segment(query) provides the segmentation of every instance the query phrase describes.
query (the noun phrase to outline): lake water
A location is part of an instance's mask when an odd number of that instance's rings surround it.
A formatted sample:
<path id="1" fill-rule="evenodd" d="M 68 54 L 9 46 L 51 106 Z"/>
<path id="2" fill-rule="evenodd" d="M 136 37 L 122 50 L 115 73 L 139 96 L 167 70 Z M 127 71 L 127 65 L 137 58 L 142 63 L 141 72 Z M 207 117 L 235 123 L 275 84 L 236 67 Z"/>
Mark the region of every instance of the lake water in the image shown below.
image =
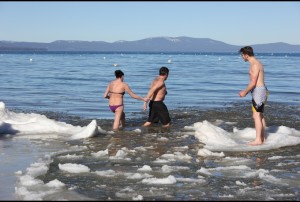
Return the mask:
<path id="1" fill-rule="evenodd" d="M 21 200 L 300 200 L 300 157 L 299 153 L 300 135 L 300 81 L 300 54 L 255 54 L 264 65 L 265 71 L 265 82 L 270 92 L 265 111 L 267 123 L 267 139 L 265 145 L 254 147 L 248 146 L 244 143 L 255 138 L 255 131 L 251 113 L 251 95 L 241 99 L 237 93 L 246 87 L 249 81 L 249 63 L 243 61 L 238 53 L 207 53 L 187 54 L 163 53 L 159 54 L 115 53 L 0 53 L 1 77 L 0 101 L 4 103 L 0 117 L 1 169 L 0 181 L 4 183 L 0 187 L 0 200 Z M 170 69 L 169 77 L 166 83 L 168 92 L 165 102 L 168 107 L 172 121 L 172 128 L 162 129 L 159 124 L 148 128 L 139 127 L 146 121 L 148 112 L 143 110 L 143 102 L 136 100 L 125 94 L 125 111 L 128 125 L 125 130 L 115 133 L 110 132 L 114 115 L 108 108 L 108 100 L 103 98 L 103 94 L 109 81 L 115 79 L 114 70 L 121 69 L 125 74 L 125 80 L 136 95 L 145 96 L 153 79 L 162 65 Z M 92 120 L 96 120 L 98 127 L 105 132 L 92 138 L 69 139 L 76 127 L 84 129 Z"/>

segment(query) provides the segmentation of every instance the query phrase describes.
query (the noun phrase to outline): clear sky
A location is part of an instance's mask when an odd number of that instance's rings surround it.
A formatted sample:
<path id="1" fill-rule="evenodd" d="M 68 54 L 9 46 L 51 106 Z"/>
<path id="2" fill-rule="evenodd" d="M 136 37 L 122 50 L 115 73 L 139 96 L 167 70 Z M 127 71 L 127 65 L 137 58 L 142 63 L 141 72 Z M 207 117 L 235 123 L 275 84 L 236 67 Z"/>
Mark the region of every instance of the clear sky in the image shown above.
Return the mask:
<path id="1" fill-rule="evenodd" d="M 0 40 L 13 41 L 40 42 L 52 42 L 56 40 L 106 41 L 111 42 L 122 40 L 131 41 L 154 37 L 175 37 L 184 36 L 198 38 L 208 38 L 224 42 L 233 45 L 250 45 L 268 43 L 283 42 L 300 46 L 300 2 L 269 2 L 247 1 L 243 2 L 223 1 L 199 1 L 175 2 L 141 1 L 137 2 L 131 1 L 84 1 L 64 2 L 54 1 L 36 2 L 30 1 L 26 2 L 18 1 L 6 2 L 0 1 Z"/>

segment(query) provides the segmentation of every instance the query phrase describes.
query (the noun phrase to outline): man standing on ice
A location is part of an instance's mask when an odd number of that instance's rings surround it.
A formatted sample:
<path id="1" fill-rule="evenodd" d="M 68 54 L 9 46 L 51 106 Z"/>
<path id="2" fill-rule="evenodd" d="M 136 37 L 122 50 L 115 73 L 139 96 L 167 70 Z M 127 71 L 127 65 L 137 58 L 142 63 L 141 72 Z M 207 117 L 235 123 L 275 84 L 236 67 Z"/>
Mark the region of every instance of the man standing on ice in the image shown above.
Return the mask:
<path id="1" fill-rule="evenodd" d="M 263 66 L 260 61 L 255 58 L 253 50 L 251 46 L 245 46 L 239 50 L 240 53 L 245 62 L 250 62 L 250 67 L 249 71 L 250 81 L 246 89 L 239 92 L 239 97 L 245 97 L 250 91 L 252 95 L 252 107 L 253 117 L 255 124 L 256 132 L 256 136 L 255 140 L 250 142 L 249 144 L 254 146 L 257 145 L 261 145 L 265 141 L 265 137 L 264 132 L 266 125 L 265 119 L 263 114 L 264 110 L 264 106 L 268 95 L 268 91 L 265 85 L 264 80 L 264 70 Z"/>

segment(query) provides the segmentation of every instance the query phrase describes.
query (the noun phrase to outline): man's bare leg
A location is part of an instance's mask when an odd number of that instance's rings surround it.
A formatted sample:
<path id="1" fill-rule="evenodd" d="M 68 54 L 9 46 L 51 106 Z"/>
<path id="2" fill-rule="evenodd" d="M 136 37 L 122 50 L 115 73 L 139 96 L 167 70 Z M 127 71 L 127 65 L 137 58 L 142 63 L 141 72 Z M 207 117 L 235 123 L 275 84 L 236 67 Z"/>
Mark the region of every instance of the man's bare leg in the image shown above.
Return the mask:
<path id="1" fill-rule="evenodd" d="M 262 117 L 263 131 L 261 138 L 263 142 L 266 140 L 265 134 L 265 130 L 267 126 L 266 127 L 266 122 L 263 114 L 261 114 Z"/>
<path id="2" fill-rule="evenodd" d="M 253 117 L 255 124 L 256 132 L 256 136 L 255 140 L 248 143 L 250 145 L 254 146 L 263 144 L 264 140 L 264 131 L 265 121 L 263 119 L 262 113 L 258 112 L 253 112 Z"/>

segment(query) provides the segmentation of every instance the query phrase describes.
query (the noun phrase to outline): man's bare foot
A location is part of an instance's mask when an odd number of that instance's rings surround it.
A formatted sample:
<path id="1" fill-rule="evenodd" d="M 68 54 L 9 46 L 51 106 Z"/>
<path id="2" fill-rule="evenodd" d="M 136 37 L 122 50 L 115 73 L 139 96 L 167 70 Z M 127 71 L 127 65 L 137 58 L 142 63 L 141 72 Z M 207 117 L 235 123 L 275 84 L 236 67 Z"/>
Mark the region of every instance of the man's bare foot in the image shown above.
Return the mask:
<path id="1" fill-rule="evenodd" d="M 146 122 L 142 125 L 146 127 L 151 125 L 151 122 Z"/>
<path id="2" fill-rule="evenodd" d="M 263 141 L 255 140 L 248 143 L 248 144 L 252 146 L 257 146 L 263 144 Z"/>
<path id="3" fill-rule="evenodd" d="M 162 126 L 164 128 L 170 127 L 170 123 L 167 124 Z"/>

